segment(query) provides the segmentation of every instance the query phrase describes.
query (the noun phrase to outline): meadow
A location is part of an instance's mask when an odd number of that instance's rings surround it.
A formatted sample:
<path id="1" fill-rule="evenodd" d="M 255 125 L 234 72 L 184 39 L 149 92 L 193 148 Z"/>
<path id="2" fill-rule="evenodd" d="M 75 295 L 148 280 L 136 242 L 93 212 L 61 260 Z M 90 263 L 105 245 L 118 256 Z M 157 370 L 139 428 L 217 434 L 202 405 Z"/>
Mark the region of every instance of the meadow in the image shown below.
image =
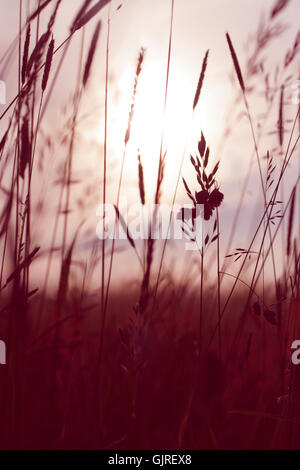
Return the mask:
<path id="1" fill-rule="evenodd" d="M 299 320 L 300 280 L 300 158 L 299 154 L 300 110 L 299 64 L 300 30 L 270 65 L 267 59 L 275 44 L 286 32 L 285 16 L 293 1 L 276 0 L 253 32 L 249 48 L 240 59 L 241 44 L 229 31 L 224 34 L 224 52 L 232 74 L 223 78 L 232 84 L 231 105 L 218 146 L 202 128 L 191 147 L 188 131 L 185 148 L 170 171 L 169 151 L 163 125 L 151 172 L 140 148 L 132 160 L 132 142 L 138 126 L 134 117 L 141 99 L 138 88 L 147 72 L 147 50 L 141 46 L 131 53 L 136 55 L 126 122 L 116 164 L 111 164 L 110 137 L 111 82 L 116 79 L 110 71 L 111 22 L 128 5 L 106 0 L 83 0 L 58 40 L 56 25 L 66 0 L 20 1 L 15 39 L 6 51 L 1 50 L 0 67 L 4 72 L 13 57 L 16 63 L 14 96 L 1 108 L 0 163 L 0 341 L 6 345 L 6 364 L 0 365 L 0 449 L 300 449 L 300 367 L 292 363 L 292 343 L 300 338 Z M 147 237 L 141 242 L 134 239 L 122 209 L 122 196 L 134 193 L 135 203 L 151 210 L 147 225 L 150 234 L 159 217 L 153 206 L 190 204 L 190 214 L 183 213 L 181 225 L 185 241 L 195 245 L 195 250 L 187 254 L 183 244 Z M 97 76 L 95 64 L 100 42 L 104 45 L 101 122 L 102 146 L 97 146 L 96 184 L 84 185 L 90 147 L 83 141 L 86 101 Z M 233 134 L 238 135 L 240 159 L 250 160 L 237 197 L 231 205 L 231 219 L 224 215 L 229 199 L 229 184 L 222 183 L 222 172 L 226 166 L 224 149 Z M 55 117 L 60 132 L 51 135 L 50 102 L 68 54 L 68 48 L 77 36 L 81 45 L 66 81 L 76 82 L 70 98 L 60 97 L 63 116 Z M 201 44 L 202 56 L 190 106 L 191 125 L 203 103 L 212 59 L 210 44 Z M 170 80 L 177 0 L 163 0 L 169 5 L 168 44 L 165 54 L 162 109 L 166 118 L 170 99 Z M 113 206 L 115 221 L 123 226 L 126 240 L 100 239 L 95 233 L 107 230 L 107 214 L 95 213 L 99 203 Z M 193 230 L 199 204 L 202 209 L 200 244 Z M 126 171 L 129 159 L 135 175 L 134 186 L 128 189 Z M 254 201 L 254 212 L 249 213 L 248 197 Z M 173 214 L 168 215 L 167 228 L 172 226 Z M 77 169 L 80 152 L 82 170 Z"/>

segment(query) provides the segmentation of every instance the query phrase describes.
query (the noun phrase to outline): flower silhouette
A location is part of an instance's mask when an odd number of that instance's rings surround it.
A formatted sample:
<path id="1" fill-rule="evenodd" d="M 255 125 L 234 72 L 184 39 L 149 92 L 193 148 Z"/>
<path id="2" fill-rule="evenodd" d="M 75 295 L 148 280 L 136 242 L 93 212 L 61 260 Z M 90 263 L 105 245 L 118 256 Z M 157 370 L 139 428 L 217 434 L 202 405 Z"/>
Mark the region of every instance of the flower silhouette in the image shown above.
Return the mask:
<path id="1" fill-rule="evenodd" d="M 212 215 L 214 210 L 220 206 L 224 198 L 224 196 L 216 187 L 210 194 L 208 190 L 203 190 L 197 193 L 196 194 L 196 200 L 197 204 L 202 204 L 204 207 L 204 218 L 205 220 L 209 220 Z"/>
<path id="2" fill-rule="evenodd" d="M 207 221 L 211 218 L 213 211 L 221 205 L 224 199 L 224 195 L 220 191 L 217 185 L 215 177 L 219 167 L 219 161 L 215 166 L 210 174 L 206 174 L 206 170 L 209 162 L 210 151 L 202 132 L 201 135 L 201 139 L 198 144 L 199 155 L 195 157 L 191 156 L 191 162 L 196 172 L 197 180 L 201 187 L 201 191 L 195 193 L 195 198 L 183 178 L 183 182 L 188 196 L 193 202 L 195 209 L 197 205 L 204 205 L 204 211 L 203 218 Z"/>

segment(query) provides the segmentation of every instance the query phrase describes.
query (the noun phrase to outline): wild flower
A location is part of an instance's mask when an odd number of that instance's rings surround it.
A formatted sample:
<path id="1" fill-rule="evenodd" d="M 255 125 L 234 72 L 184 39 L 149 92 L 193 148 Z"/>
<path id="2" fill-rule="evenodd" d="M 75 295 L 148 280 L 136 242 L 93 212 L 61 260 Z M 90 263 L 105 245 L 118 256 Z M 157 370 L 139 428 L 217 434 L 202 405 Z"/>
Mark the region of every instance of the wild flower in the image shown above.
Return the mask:
<path id="1" fill-rule="evenodd" d="M 195 157 L 191 156 L 191 161 L 196 173 L 197 180 L 201 188 L 201 191 L 196 191 L 194 197 L 192 194 L 185 180 L 183 179 L 184 186 L 188 195 L 193 202 L 195 208 L 196 210 L 196 205 L 204 205 L 204 211 L 203 216 L 206 221 L 210 220 L 214 210 L 222 204 L 224 197 L 223 193 L 220 191 L 216 181 L 216 176 L 220 162 L 215 165 L 211 173 L 207 173 L 207 167 L 209 162 L 210 150 L 206 143 L 203 133 L 201 133 L 201 139 L 198 144 L 198 153 Z"/>

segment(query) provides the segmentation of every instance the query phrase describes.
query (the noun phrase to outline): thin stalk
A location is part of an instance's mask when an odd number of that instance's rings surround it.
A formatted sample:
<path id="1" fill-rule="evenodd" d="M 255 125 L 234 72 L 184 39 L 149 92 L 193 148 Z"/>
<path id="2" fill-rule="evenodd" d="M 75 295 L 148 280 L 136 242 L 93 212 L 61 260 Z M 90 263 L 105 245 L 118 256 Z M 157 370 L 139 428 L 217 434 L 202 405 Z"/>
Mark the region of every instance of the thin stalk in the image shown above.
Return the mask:
<path id="1" fill-rule="evenodd" d="M 218 208 L 216 208 L 217 220 L 217 232 L 218 236 L 217 241 L 217 265 L 218 287 L 218 338 L 219 352 L 220 360 L 222 357 L 222 343 L 221 322 L 221 283 L 220 262 L 220 225 L 219 212 Z"/>
<path id="2" fill-rule="evenodd" d="M 284 163 L 282 167 L 278 181 L 276 186 L 259 223 L 252 238 L 246 254 L 243 261 L 238 273 L 237 279 L 231 289 L 221 313 L 221 322 L 223 318 L 229 303 L 231 299 L 239 278 L 243 270 L 246 263 L 247 257 L 262 226 L 264 219 L 267 214 L 269 219 L 270 220 L 274 206 L 274 203 L 276 199 L 282 178 L 288 165 L 289 164 L 299 138 L 298 136 L 297 141 L 289 155 L 289 151 L 296 124 L 300 110 L 299 106 L 297 113 L 289 140 L 285 156 Z M 211 344 L 217 330 L 218 324 L 214 330 L 209 344 Z M 268 211 L 271 207 L 270 213 L 268 215 Z"/>
<path id="3" fill-rule="evenodd" d="M 257 162 L 259 170 L 260 179 L 262 191 L 263 193 L 264 201 L 265 209 L 267 205 L 267 203 L 266 194 L 264 188 L 264 183 L 262 170 L 260 161 L 260 157 L 259 155 L 257 142 L 255 134 L 254 127 L 251 115 L 248 101 L 246 95 L 245 91 L 243 89 L 243 95 L 245 106 L 246 108 L 249 121 L 253 140 L 255 149 L 255 153 L 257 158 Z M 272 248 L 272 258 L 273 270 L 275 286 L 276 288 L 277 283 L 277 279 L 274 252 Z M 269 238 L 271 242 L 272 237 L 271 230 L 268 220 L 268 226 Z"/>
<path id="4" fill-rule="evenodd" d="M 149 232 L 149 238 L 147 246 L 147 264 L 141 289 L 141 294 L 140 299 L 144 298 L 146 293 L 149 289 L 150 275 L 151 266 L 153 259 L 154 241 L 151 237 L 151 223 L 154 228 L 156 221 L 156 211 L 154 211 L 152 223 L 150 221 Z M 164 117 L 163 122 L 165 123 L 168 95 L 169 81 L 172 45 L 173 34 L 174 12 L 175 0 L 171 0 L 171 13 L 170 24 L 169 41 L 167 65 L 164 106 Z M 155 205 L 159 204 L 161 186 L 162 182 L 161 178 L 164 162 L 163 148 L 164 140 L 164 128 L 163 126 L 161 138 L 159 162 L 157 176 L 155 199 Z M 166 240 L 165 240 L 162 257 L 160 263 L 158 275 L 155 288 L 154 299 L 152 307 L 152 313 L 154 310 L 157 292 L 162 266 L 162 262 L 166 248 Z M 175 198 L 177 191 L 180 177 L 179 175 L 175 191 Z M 183 157 L 180 172 L 182 168 L 184 156 Z"/>
<path id="5" fill-rule="evenodd" d="M 199 321 L 199 339 L 198 344 L 199 354 L 202 348 L 203 330 L 203 298 L 204 276 L 204 221 L 203 219 L 201 234 L 202 237 L 200 254 L 201 264 L 200 268 L 201 272 L 200 286 L 200 290 Z"/>
<path id="6" fill-rule="evenodd" d="M 76 130 L 78 113 L 82 95 L 81 77 L 82 69 L 83 52 L 84 42 L 84 30 L 83 28 L 80 55 L 80 59 L 79 63 L 77 81 L 77 88 L 75 96 L 74 113 L 73 112 L 72 124 L 67 167 L 67 178 L 66 183 L 67 187 L 66 191 L 65 212 L 63 232 L 62 249 L 62 260 L 65 254 L 67 237 L 69 212 L 70 198 L 71 189 L 72 171 L 73 164 L 74 144 L 75 134 Z"/>
<path id="7" fill-rule="evenodd" d="M 25 249 L 25 258 L 29 255 L 30 251 L 31 225 L 31 177 L 33 165 L 33 160 L 34 152 L 29 158 L 29 174 L 27 190 L 27 207 L 26 226 Z M 31 109 L 31 142 L 35 141 L 34 140 L 34 122 L 35 112 L 36 90 L 36 80 L 34 80 L 33 87 Z M 40 20 L 40 12 L 37 17 L 36 36 L 36 46 L 38 43 L 39 38 Z M 24 272 L 26 286 L 26 290 L 28 290 L 29 276 L 29 264 Z M 39 0 L 38 5 L 39 9 L 42 0 Z M 36 132 L 35 139 L 37 138 L 37 130 Z"/>
<path id="8" fill-rule="evenodd" d="M 103 221 L 103 234 L 105 233 L 105 207 L 106 203 L 107 175 L 107 143 L 108 121 L 108 91 L 109 57 L 110 29 L 110 9 L 109 7 L 108 16 L 107 27 L 106 50 L 106 61 L 105 84 L 105 115 L 104 138 L 104 148 L 103 171 L 103 204 L 104 208 Z M 104 295 L 105 287 L 105 248 L 106 240 L 103 235 L 102 245 L 102 257 L 101 280 L 101 315 L 103 316 L 104 311 L 105 293 Z"/>
<path id="9" fill-rule="evenodd" d="M 155 286 L 153 300 L 152 315 L 155 309 L 159 284 L 161 277 L 162 269 L 166 251 L 170 229 L 173 217 L 173 213 L 171 210 L 168 226 L 167 236 L 164 241 L 163 246 L 156 282 Z M 177 177 L 176 185 L 174 191 L 172 202 L 172 206 L 174 206 L 176 199 L 180 181 L 182 173 L 182 170 L 186 153 L 188 143 L 190 135 L 190 132 L 186 139 L 183 152 L 181 159 Z M 193 121 L 194 114 L 194 110 L 193 110 L 190 122 L 189 130 Z"/>
<path id="10" fill-rule="evenodd" d="M 104 341 L 104 334 L 108 301 L 109 290 L 111 278 L 114 252 L 114 241 L 113 239 L 108 278 L 106 292 L 105 289 L 105 251 L 106 241 L 104 236 L 105 230 L 105 207 L 107 195 L 107 155 L 108 133 L 108 96 L 109 74 L 109 63 L 111 20 L 111 3 L 110 1 L 108 11 L 106 45 L 106 61 L 105 84 L 105 115 L 104 138 L 103 180 L 103 203 L 104 207 L 103 222 L 102 258 L 101 263 L 101 314 L 100 337 L 96 373 L 96 377 L 95 396 L 93 401 L 91 426 L 90 435 L 90 445 L 93 446 L 94 437 L 95 437 L 97 417 L 99 416 L 99 412 L 98 407 L 99 399 L 98 397 L 101 386 L 101 375 Z M 119 208 L 120 193 L 121 189 L 126 151 L 126 144 L 125 144 L 119 181 L 116 207 Z"/>

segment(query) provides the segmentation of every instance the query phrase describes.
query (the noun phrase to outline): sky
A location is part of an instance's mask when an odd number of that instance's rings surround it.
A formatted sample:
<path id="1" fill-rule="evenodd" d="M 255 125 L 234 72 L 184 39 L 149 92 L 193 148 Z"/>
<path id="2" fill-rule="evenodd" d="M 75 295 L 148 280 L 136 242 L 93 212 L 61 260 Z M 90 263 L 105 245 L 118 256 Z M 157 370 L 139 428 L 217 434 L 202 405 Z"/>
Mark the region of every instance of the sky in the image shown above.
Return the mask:
<path id="1" fill-rule="evenodd" d="M 136 62 L 141 47 L 146 48 L 145 62 L 139 82 L 131 140 L 127 150 L 124 173 L 124 188 L 121 197 L 134 203 L 138 199 L 137 184 L 137 155 L 140 151 L 145 173 L 146 197 L 152 202 L 163 124 L 165 129 L 163 145 L 167 153 L 166 175 L 163 196 L 164 202 L 170 202 L 173 196 L 182 155 L 186 152 L 182 173 L 192 186 L 196 187 L 188 156 L 195 151 L 202 130 L 210 146 L 212 165 L 220 158 L 221 162 L 218 180 L 225 197 L 222 213 L 225 240 L 228 235 L 250 159 L 253 158 L 253 144 L 248 124 L 240 104 L 232 111 L 238 92 L 225 35 L 229 31 L 244 71 L 252 45 L 251 41 L 262 18 L 267 18 L 274 0 L 211 0 L 207 2 L 199 0 L 175 0 L 173 35 L 166 116 L 164 117 L 164 96 L 170 21 L 170 0 L 113 0 L 111 4 L 111 30 L 109 54 L 108 161 L 110 202 L 115 202 L 116 190 L 131 99 Z M 108 7 L 99 16 L 102 21 L 101 35 L 91 79 L 82 101 L 80 125 L 78 129 L 74 176 L 83 175 L 87 184 L 74 191 L 74 201 L 85 200 L 87 206 L 74 217 L 74 228 L 79 215 L 88 218 L 89 239 L 93 240 L 93 229 L 96 225 L 95 215 L 101 192 L 101 175 L 99 169 L 103 159 L 105 59 Z M 43 123 L 44 134 L 57 142 L 67 132 L 66 123 L 76 82 L 82 40 L 84 39 L 84 58 L 87 53 L 90 38 L 98 20 L 94 19 L 85 30 L 83 38 L 80 32 L 72 39 Z M 291 47 L 299 27 L 300 1 L 292 0 L 279 20 L 289 27 L 282 36 L 274 40 L 263 60 L 266 69 L 274 73 L 277 63 L 282 63 L 287 49 Z M 237 243 L 248 238 L 255 220 L 259 215 L 262 202 L 257 185 L 257 169 L 253 163 L 253 170 L 244 204 L 246 209 L 242 214 L 240 222 L 241 229 L 236 232 Z M 0 33 L 0 42 L 2 55 L 18 34 L 19 0 L 0 0 L 0 17 L 4 19 Z M 52 213 L 51 196 L 53 190 L 51 185 L 61 170 L 61 159 L 65 149 L 61 145 L 52 150 L 52 156 L 46 163 L 46 176 L 37 183 L 36 190 L 46 202 L 48 213 Z M 63 0 L 55 32 L 56 45 L 66 38 L 73 19 L 83 0 Z M 15 96 L 16 88 L 17 53 L 16 48 L 8 64 L 1 63 L 0 71 L 7 84 L 8 101 Z M 198 109 L 192 118 L 192 104 L 203 58 L 207 49 L 210 49 L 207 73 Z M 276 106 L 265 126 L 268 138 L 262 139 L 261 148 L 263 153 L 277 145 L 276 135 L 272 134 L 277 117 Z M 264 106 L 256 92 L 250 99 L 250 107 L 258 123 Z M 296 112 L 288 97 L 290 89 L 287 94 L 286 120 L 292 120 Z M 33 11 L 36 1 L 22 0 L 24 18 L 27 11 Z M 180 183 L 177 201 L 181 203 L 188 202 L 183 187 Z M 36 232 L 36 237 L 46 237 L 44 228 L 48 224 L 46 218 Z M 41 30 L 46 26 L 49 15 L 48 9 L 41 19 Z M 224 140 L 224 130 L 229 123 L 232 133 L 228 140 Z M 288 180 L 292 186 L 295 173 L 292 166 Z M 87 195 L 89 189 L 96 192 L 95 198 Z M 57 66 L 61 57 L 58 53 L 53 64 Z M 45 142 L 40 140 L 41 151 L 45 150 Z"/>

